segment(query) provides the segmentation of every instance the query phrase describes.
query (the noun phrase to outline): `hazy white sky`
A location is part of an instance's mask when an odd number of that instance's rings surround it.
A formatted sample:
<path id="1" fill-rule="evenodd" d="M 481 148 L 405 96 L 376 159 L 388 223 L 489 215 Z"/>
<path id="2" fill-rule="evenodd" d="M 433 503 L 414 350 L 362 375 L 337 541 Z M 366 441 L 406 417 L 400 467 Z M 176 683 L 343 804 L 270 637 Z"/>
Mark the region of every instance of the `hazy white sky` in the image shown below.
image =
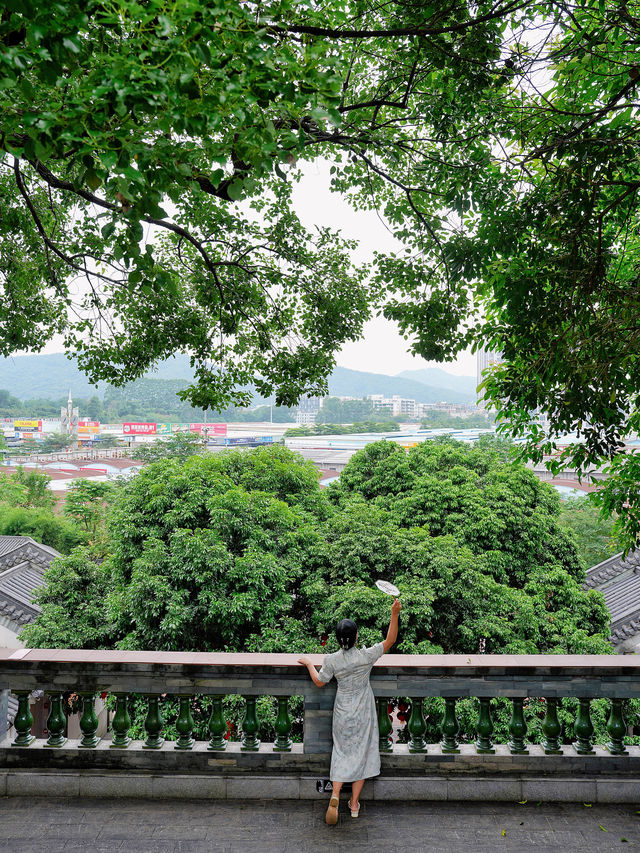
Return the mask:
<path id="1" fill-rule="evenodd" d="M 329 166 L 324 160 L 305 165 L 305 177 L 294 188 L 294 200 L 296 209 L 304 224 L 310 229 L 315 224 L 341 229 L 345 236 L 358 239 L 361 244 L 356 258 L 361 261 L 371 258 L 374 250 L 392 250 L 399 246 L 375 213 L 355 211 L 338 195 L 329 191 Z M 456 362 L 440 364 L 413 357 L 408 351 L 408 342 L 401 337 L 395 324 L 380 317 L 371 321 L 365 326 L 363 340 L 345 345 L 337 358 L 338 365 L 352 369 L 394 375 L 404 370 L 414 370 L 430 366 L 439 367 L 455 374 L 476 376 L 476 356 L 468 352 L 461 355 Z"/>

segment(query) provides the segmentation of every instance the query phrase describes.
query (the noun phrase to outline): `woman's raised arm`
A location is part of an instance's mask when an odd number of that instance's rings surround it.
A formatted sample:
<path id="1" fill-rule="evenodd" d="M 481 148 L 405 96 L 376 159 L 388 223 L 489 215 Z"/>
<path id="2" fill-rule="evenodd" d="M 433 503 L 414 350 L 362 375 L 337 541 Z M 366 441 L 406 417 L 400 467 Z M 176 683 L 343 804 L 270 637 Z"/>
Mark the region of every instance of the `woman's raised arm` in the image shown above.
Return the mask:
<path id="1" fill-rule="evenodd" d="M 399 613 L 401 609 L 401 603 L 399 599 L 395 598 L 392 605 L 391 616 L 386 639 L 382 642 L 385 654 L 394 645 L 397 639 L 398 631 L 398 623 Z"/>

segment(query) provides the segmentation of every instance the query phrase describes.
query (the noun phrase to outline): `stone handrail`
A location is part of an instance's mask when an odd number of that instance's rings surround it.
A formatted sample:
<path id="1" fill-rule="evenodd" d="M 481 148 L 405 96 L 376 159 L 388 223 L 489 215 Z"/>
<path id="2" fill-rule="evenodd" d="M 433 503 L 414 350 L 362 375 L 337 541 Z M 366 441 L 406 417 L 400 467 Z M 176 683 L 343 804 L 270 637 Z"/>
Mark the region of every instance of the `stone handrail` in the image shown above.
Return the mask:
<path id="1" fill-rule="evenodd" d="M 241 750 L 259 750 L 256 697 L 265 695 L 278 697 L 275 751 L 291 751 L 291 720 L 288 709 L 288 696 L 304 696 L 304 754 L 327 754 L 331 748 L 331 713 L 336 682 L 323 689 L 316 688 L 294 654 L 245 654 L 133 651 L 0 649 L 0 691 L 9 689 L 18 697 L 19 707 L 14 724 L 17 733 L 13 746 L 29 747 L 32 743 L 29 695 L 35 689 L 46 691 L 51 701 L 47 745 L 52 748 L 65 742 L 62 697 L 65 692 L 75 692 L 84 699 L 79 748 L 94 748 L 97 744 L 93 698 L 100 692 L 116 694 L 116 710 L 113 722 L 113 747 L 129 747 L 127 694 L 136 693 L 148 697 L 145 749 L 160 749 L 164 743 L 158 704 L 160 695 L 171 694 L 180 699 L 177 749 L 193 749 L 190 703 L 195 695 L 215 696 L 210 723 L 210 751 L 225 750 L 222 696 L 236 693 L 245 697 L 246 707 Z M 429 752 L 433 748 L 424 742 L 426 727 L 422 707 L 424 697 L 441 696 L 445 701 L 441 743 L 435 746 L 443 753 L 459 751 L 456 699 L 466 697 L 477 697 L 479 706 L 475 752 L 480 755 L 494 753 L 491 698 L 503 696 L 512 700 L 509 749 L 512 755 L 527 754 L 527 729 L 522 702 L 528 697 L 543 697 L 546 701 L 543 749 L 547 755 L 563 754 L 557 712 L 558 701 L 565 696 L 579 699 L 574 755 L 593 755 L 590 703 L 593 698 L 610 699 L 607 749 L 614 755 L 626 755 L 622 700 L 640 697 L 640 660 L 634 656 L 456 655 L 386 655 L 375 664 L 370 678 L 377 701 L 381 752 L 395 752 L 389 739 L 391 724 L 387 710 L 388 697 L 410 697 L 409 753 Z M 310 655 L 315 664 L 322 664 L 323 655 Z M 4 729 L 0 719 L 0 739 Z"/>

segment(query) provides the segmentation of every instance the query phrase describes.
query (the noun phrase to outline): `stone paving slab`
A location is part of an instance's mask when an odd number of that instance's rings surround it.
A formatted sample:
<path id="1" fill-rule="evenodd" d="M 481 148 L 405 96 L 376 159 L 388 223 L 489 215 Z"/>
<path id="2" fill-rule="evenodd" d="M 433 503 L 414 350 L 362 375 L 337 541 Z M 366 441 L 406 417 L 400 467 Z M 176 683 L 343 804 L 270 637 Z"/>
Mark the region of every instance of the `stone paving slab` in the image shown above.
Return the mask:
<path id="1" fill-rule="evenodd" d="M 329 827 L 324 823 L 325 801 L 275 800 L 220 801 L 216 800 L 164 800 L 130 801 L 121 799 L 0 797 L 0 852 L 8 853 L 74 853 L 78 851 L 134 853 L 256 853 L 366 853 L 401 850 L 405 853 L 460 853 L 471 850 L 475 853 L 524 853 L 533 849 L 553 853 L 596 853 L 613 850 L 640 849 L 640 805 L 542 803 L 420 802 L 363 802 L 359 820 L 350 819 L 344 798 L 337 827 Z"/>

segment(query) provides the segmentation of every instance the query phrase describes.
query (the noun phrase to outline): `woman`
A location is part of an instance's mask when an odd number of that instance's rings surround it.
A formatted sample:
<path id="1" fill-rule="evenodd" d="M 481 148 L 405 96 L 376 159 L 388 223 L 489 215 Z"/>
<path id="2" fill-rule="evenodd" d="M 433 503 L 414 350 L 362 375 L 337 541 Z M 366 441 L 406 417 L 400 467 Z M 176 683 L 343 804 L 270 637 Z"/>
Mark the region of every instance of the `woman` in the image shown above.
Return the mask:
<path id="1" fill-rule="evenodd" d="M 323 687 L 335 676 L 338 684 L 334 705 L 332 726 L 333 744 L 330 775 L 333 790 L 326 816 L 327 825 L 337 824 L 340 789 L 345 782 L 352 782 L 352 795 L 348 804 L 353 818 L 357 818 L 360 807 L 359 799 L 365 780 L 380 773 L 379 740 L 375 701 L 369 681 L 370 671 L 376 660 L 390 649 L 396 641 L 398 632 L 398 620 L 401 604 L 397 598 L 393 600 L 391 618 L 386 638 L 383 642 L 362 650 L 356 647 L 358 633 L 356 624 L 347 618 L 336 625 L 336 636 L 341 650 L 325 657 L 322 669 L 318 673 L 308 656 L 299 657 L 299 662 L 307 667 L 312 680 L 317 687 Z"/>

